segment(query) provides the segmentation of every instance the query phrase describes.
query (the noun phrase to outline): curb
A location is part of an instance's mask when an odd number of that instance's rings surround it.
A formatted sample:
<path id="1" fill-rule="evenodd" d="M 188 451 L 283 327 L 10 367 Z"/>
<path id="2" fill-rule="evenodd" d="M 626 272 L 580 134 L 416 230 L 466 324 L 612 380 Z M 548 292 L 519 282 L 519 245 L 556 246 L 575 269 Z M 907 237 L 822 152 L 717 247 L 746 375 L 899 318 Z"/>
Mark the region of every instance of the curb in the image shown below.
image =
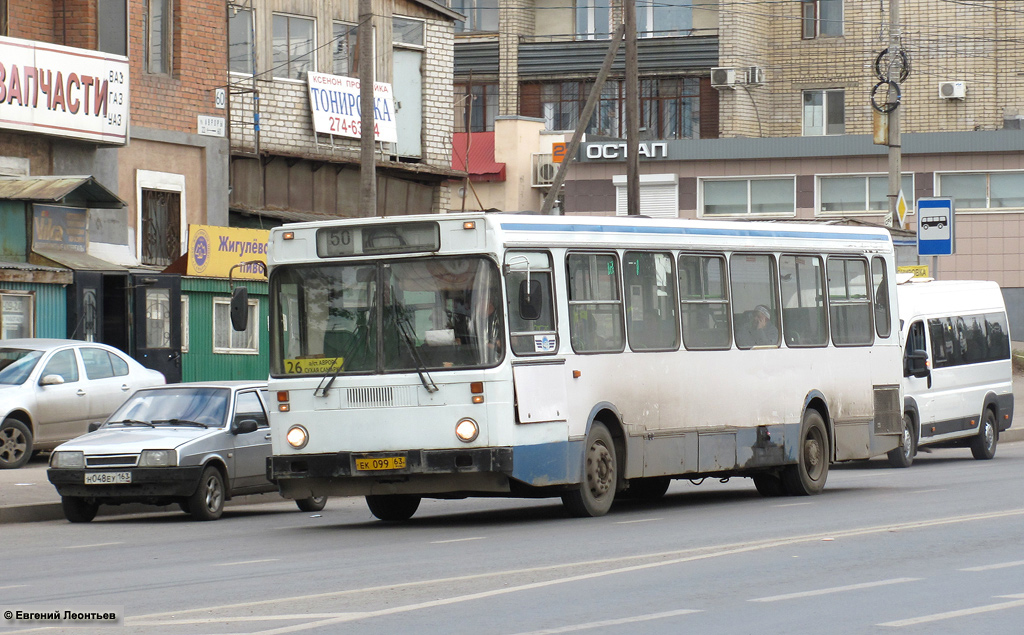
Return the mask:
<path id="1" fill-rule="evenodd" d="M 0 507 L 0 525 L 18 523 L 39 522 L 65 519 L 60 501 L 28 504 L 14 505 Z M 183 513 L 177 505 L 158 506 L 133 503 L 119 505 L 101 505 L 96 518 L 103 517 L 161 513 Z M 238 496 L 225 503 L 225 508 L 246 505 L 286 502 L 293 502 L 274 493 Z"/>

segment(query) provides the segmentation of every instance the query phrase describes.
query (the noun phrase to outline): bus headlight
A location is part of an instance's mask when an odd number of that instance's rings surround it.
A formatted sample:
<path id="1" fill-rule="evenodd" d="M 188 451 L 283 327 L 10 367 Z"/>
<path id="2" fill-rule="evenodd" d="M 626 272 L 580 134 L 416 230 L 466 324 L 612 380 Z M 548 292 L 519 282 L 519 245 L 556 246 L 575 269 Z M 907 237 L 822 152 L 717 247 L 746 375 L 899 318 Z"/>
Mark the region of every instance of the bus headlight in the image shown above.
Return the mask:
<path id="1" fill-rule="evenodd" d="M 286 439 L 289 445 L 296 449 L 301 449 L 307 445 L 309 439 L 307 430 L 302 425 L 293 425 L 288 431 L 286 435 Z"/>
<path id="2" fill-rule="evenodd" d="M 462 441 L 468 443 L 473 441 L 479 436 L 479 425 L 472 419 L 468 418 L 464 418 L 457 423 L 455 430 L 456 436 Z"/>

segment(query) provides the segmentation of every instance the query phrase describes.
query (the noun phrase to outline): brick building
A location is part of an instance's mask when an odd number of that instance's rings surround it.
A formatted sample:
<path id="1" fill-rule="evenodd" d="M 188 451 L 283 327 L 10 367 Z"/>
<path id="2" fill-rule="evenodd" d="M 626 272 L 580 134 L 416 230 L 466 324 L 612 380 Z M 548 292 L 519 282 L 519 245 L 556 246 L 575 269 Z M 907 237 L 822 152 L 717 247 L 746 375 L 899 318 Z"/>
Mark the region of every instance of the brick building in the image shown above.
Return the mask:
<path id="1" fill-rule="evenodd" d="M 293 219 L 296 212 L 349 216 L 427 213 L 446 210 L 450 204 L 446 179 L 451 176 L 452 24 L 457 15 L 444 5 L 427 0 L 381 0 L 373 3 L 375 78 L 393 92 L 395 135 L 377 145 L 377 211 L 359 210 L 360 141 L 348 119 L 341 119 L 336 82 L 323 94 L 324 108 L 339 116 L 325 128 L 315 128 L 310 95 L 314 81 L 339 82 L 315 75 L 358 78 L 357 0 L 312 4 L 299 0 L 240 0 L 229 5 L 230 71 L 231 202 L 232 211 Z M 350 82 L 344 82 L 348 96 L 353 95 Z M 335 135 L 328 126 L 339 126 Z"/>

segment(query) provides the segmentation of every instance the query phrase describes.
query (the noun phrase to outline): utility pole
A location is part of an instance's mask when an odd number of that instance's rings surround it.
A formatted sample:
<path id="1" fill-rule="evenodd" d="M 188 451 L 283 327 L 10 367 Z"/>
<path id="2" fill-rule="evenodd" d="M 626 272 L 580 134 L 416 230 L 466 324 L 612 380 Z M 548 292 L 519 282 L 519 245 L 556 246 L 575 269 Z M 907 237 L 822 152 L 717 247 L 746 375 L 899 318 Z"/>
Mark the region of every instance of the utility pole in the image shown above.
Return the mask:
<path id="1" fill-rule="evenodd" d="M 891 227 L 898 224 L 899 216 L 897 210 L 898 199 L 901 186 L 901 144 L 900 121 L 900 107 L 895 107 L 888 114 L 888 163 L 889 167 L 888 192 L 889 213 L 887 217 L 887 225 Z M 899 0 L 889 0 L 889 72 L 890 79 L 895 60 L 900 60 L 900 13 Z M 902 65 L 896 72 L 903 72 Z"/>
<path id="2" fill-rule="evenodd" d="M 549 215 L 565 178 L 568 166 L 577 153 L 582 137 L 598 102 L 603 85 L 611 71 L 611 67 L 622 40 L 624 31 L 624 25 L 620 24 L 612 35 L 608 51 L 579 118 L 579 122 L 567 148 L 563 162 L 559 166 L 555 176 L 542 205 L 541 215 Z"/>
<path id="3" fill-rule="evenodd" d="M 625 52 L 625 102 L 627 150 L 626 155 L 627 187 L 627 215 L 634 216 L 640 214 L 639 161 L 639 133 L 638 62 L 635 0 L 624 0 L 624 23 L 626 43 Z"/>
<path id="4" fill-rule="evenodd" d="M 376 162 L 375 146 L 374 94 L 373 25 L 372 0 L 358 0 L 358 19 L 359 23 L 357 35 L 358 55 L 358 73 L 360 81 L 361 148 L 360 155 L 360 201 L 359 216 L 377 216 L 376 187 L 376 176 L 375 172 Z"/>

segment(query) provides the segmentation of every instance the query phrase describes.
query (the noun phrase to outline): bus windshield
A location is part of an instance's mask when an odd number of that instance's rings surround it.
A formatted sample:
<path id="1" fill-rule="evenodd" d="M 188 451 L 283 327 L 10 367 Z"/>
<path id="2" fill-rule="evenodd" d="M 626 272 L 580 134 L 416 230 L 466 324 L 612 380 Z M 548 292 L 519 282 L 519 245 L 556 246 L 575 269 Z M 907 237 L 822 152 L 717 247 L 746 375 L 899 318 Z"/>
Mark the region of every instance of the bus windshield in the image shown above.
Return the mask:
<path id="1" fill-rule="evenodd" d="M 495 262 L 479 256 L 462 257 L 443 257 L 355 263 L 304 265 L 278 268 L 270 279 L 271 315 L 278 316 L 271 326 L 271 371 L 274 376 L 407 372 L 495 366 L 503 358 L 504 326 L 502 321 L 500 279 Z"/>

